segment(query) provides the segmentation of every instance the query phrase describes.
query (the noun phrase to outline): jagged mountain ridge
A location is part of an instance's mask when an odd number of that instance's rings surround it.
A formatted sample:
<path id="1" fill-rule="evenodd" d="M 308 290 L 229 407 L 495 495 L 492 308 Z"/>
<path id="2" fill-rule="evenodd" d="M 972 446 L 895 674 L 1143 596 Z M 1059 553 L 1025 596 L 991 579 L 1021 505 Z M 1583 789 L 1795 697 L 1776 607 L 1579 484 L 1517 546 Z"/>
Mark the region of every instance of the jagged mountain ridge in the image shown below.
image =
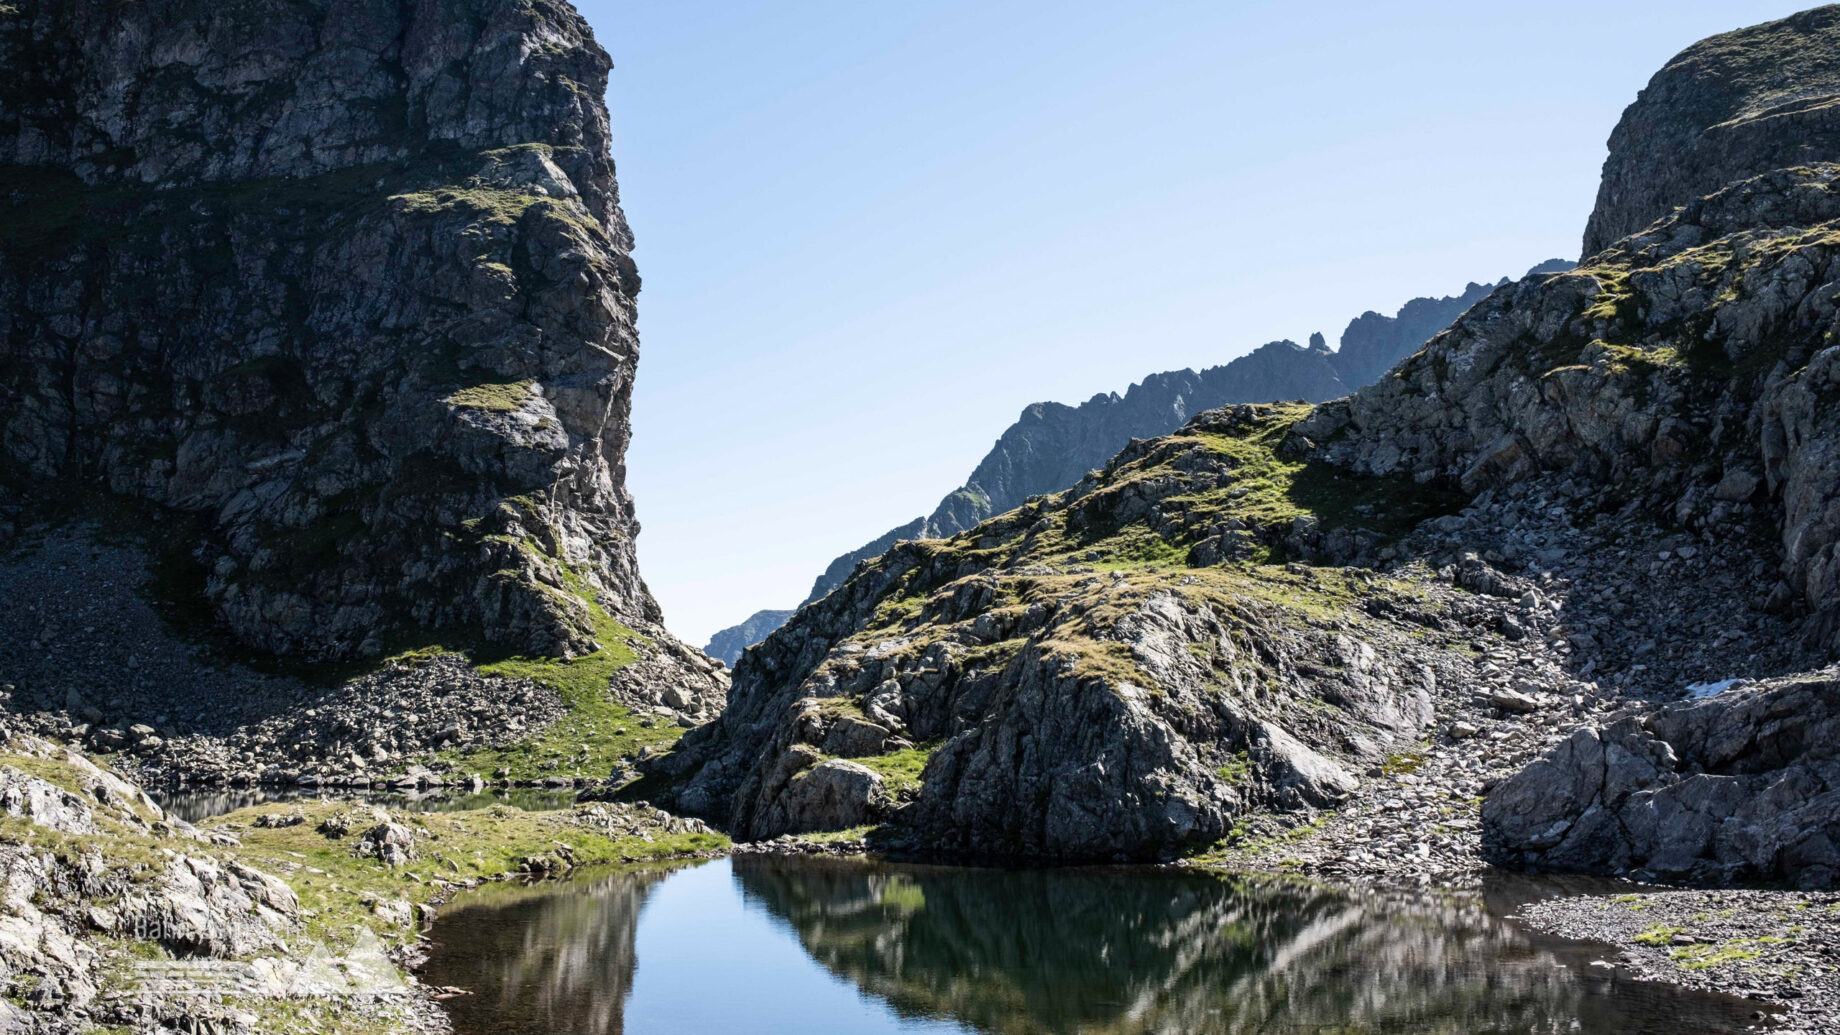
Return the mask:
<path id="1" fill-rule="evenodd" d="M 715 634 L 704 649 L 705 653 L 732 666 L 747 647 L 763 638 L 790 618 L 793 612 L 788 610 L 763 610 L 757 612 L 738 625 Z"/>
<path id="2" fill-rule="evenodd" d="M 844 581 L 860 562 L 878 556 L 902 540 L 948 537 L 1018 505 L 1031 496 L 1061 491 L 1100 465 L 1132 439 L 1166 435 L 1202 411 L 1231 403 L 1297 399 L 1313 402 L 1339 397 L 1376 379 L 1493 289 L 1473 282 L 1458 296 L 1413 298 L 1390 317 L 1370 310 L 1350 322 L 1333 352 L 1320 334 L 1313 334 L 1306 348 L 1288 340 L 1268 343 L 1219 367 L 1154 373 L 1120 393 L 1101 393 L 1077 406 L 1050 402 L 1032 403 L 1000 437 L 961 487 L 946 496 L 930 515 L 914 519 L 833 560 L 815 581 L 804 603 L 818 600 Z M 745 626 L 727 628 L 713 636 L 706 651 L 732 665 L 742 651 L 776 628 L 756 621 L 750 617 L 752 637 L 734 647 Z M 1529 273 L 1545 273 L 1571 266 L 1557 258 L 1534 267 Z"/>

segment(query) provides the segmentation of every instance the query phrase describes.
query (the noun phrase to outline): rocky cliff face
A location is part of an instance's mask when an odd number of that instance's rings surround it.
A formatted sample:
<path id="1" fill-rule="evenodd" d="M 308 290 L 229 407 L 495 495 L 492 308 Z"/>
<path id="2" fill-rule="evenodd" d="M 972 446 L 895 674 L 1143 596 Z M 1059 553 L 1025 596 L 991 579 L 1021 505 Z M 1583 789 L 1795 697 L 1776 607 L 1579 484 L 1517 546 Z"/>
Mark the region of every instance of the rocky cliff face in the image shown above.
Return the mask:
<path id="1" fill-rule="evenodd" d="M 1350 322 L 1333 353 L 1320 333 L 1311 336 L 1307 348 L 1287 340 L 1270 343 L 1219 367 L 1152 374 L 1122 394 L 1102 393 L 1076 407 L 1050 402 L 1032 404 L 999 438 L 962 487 L 945 497 L 930 515 L 910 521 L 833 560 L 814 584 L 805 604 L 819 599 L 843 583 L 859 563 L 878 556 L 902 540 L 948 537 L 1022 504 L 1028 497 L 1061 491 L 1104 463 L 1130 440 L 1169 434 L 1199 412 L 1229 404 L 1281 400 L 1323 401 L 1371 383 L 1493 289 L 1473 282 L 1458 296 L 1413 299 L 1391 317 L 1370 311 Z M 752 637 L 741 644 L 744 649 L 778 627 L 750 621 Z M 1536 274 L 1571 267 L 1564 260 L 1550 260 L 1529 271 Z M 743 633 L 739 625 L 716 635 L 725 643 Z"/>
<path id="2" fill-rule="evenodd" d="M 634 561 L 635 518 L 624 480 L 638 285 L 608 149 L 607 58 L 572 7 L 548 0 L 65 3 L 25 0 L 0 12 L 0 277 L 0 540 L 10 544 L 0 584 L 59 589 L 0 621 L 0 685 L 41 730 L 111 751 L 132 744 L 151 770 L 238 781 L 377 779 L 409 762 L 501 769 L 518 778 L 607 776 L 628 709 L 669 708 L 662 727 L 719 706 L 726 682 L 716 665 L 667 635 Z M 563 759 L 531 757 L 525 741 L 547 735 Z M 413 649 L 405 662 L 378 665 L 377 657 Z"/>
<path id="3" fill-rule="evenodd" d="M 1759 172 L 1833 158 L 1840 148 L 1840 6 L 1830 5 L 1704 40 L 1682 52 L 1657 73 L 1624 114 L 1611 136 L 1597 203 L 1584 233 L 1583 254 L 1586 259 L 1684 204 Z"/>
<path id="4" fill-rule="evenodd" d="M 246 644 L 277 653 L 333 658 L 373 655 L 414 629 L 543 655 L 595 650 L 595 608 L 633 626 L 659 618 L 634 562 L 635 519 L 623 479 L 638 283 L 615 183 L 602 96 L 610 61 L 566 3 L 483 0 L 201 4 L 184 0 L 132 4 L 27 0 L 0 13 L 0 262 L 0 480 L 9 506 L 98 489 L 198 515 L 205 592 L 218 617 Z"/>

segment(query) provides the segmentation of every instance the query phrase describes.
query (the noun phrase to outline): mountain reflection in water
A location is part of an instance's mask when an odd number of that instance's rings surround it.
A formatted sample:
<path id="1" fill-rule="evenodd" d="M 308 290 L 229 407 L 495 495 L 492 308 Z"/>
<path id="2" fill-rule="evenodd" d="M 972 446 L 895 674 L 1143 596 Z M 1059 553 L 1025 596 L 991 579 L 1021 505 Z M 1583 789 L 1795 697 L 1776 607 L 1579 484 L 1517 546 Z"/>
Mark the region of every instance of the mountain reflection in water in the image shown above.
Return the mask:
<path id="1" fill-rule="evenodd" d="M 1506 923 L 1477 896 L 1360 895 L 1220 875 L 1129 870 L 997 870 L 826 859 L 743 856 L 680 870 L 624 871 L 558 885 L 491 888 L 456 901 L 437 923 L 426 981 L 475 991 L 447 1002 L 461 1035 L 713 1033 L 968 1031 L 994 1033 L 1578 1033 L 1679 1035 L 1746 1030 L 1753 1004 L 1638 982 L 1589 963 L 1602 955 L 1590 946 L 1533 937 Z"/>

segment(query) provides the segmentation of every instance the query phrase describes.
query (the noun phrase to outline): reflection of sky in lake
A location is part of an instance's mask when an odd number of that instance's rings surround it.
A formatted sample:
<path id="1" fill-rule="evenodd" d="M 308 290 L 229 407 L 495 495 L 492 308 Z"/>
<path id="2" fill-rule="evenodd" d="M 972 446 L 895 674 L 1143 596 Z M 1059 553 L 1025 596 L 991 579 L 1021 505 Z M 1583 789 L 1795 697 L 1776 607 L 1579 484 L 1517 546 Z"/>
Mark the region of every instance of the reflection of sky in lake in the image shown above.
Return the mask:
<path id="1" fill-rule="evenodd" d="M 489 886 L 450 903 L 436 924 L 426 981 L 475 991 L 446 1002 L 460 1035 L 789 1035 L 793 1033 L 978 1032 L 994 1035 L 1172 1033 L 1474 1035 L 1678 1035 L 1743 1031 L 1755 1004 L 1632 981 L 1592 962 L 1603 957 L 1597 947 L 1526 935 L 1475 896 L 1347 894 L 1297 884 L 1235 879 L 1224 874 L 1138 870 L 1005 870 L 903 865 L 832 859 L 744 856 L 697 865 L 604 872 L 563 883 Z"/>
<path id="2" fill-rule="evenodd" d="M 637 980 L 626 1013 L 628 1033 L 795 1033 L 958 1032 L 962 1027 L 945 1021 L 903 1020 L 844 978 L 829 973 L 801 949 L 793 926 L 757 903 L 742 909 L 740 891 L 726 861 L 682 872 L 657 887 L 640 915 L 637 942 L 639 961 Z M 654 974 L 701 974 L 700 987 L 686 990 L 677 981 L 647 980 Z"/>

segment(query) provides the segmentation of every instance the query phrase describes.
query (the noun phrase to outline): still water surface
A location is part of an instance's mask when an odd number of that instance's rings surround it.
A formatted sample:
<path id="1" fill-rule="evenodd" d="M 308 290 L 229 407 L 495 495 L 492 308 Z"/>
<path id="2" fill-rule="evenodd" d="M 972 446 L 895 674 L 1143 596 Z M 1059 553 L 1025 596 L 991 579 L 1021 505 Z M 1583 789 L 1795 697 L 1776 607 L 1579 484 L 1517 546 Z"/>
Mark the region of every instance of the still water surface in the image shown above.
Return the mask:
<path id="1" fill-rule="evenodd" d="M 605 873 L 558 884 L 492 886 L 454 900 L 437 920 L 425 980 L 474 992 L 446 1002 L 460 1035 L 780 1035 L 784 1033 L 1203 1033 L 1279 1035 L 1373 1033 L 1681 1035 L 1746 1031 L 1755 1004 L 1638 982 L 1591 963 L 1605 955 L 1595 946 L 1531 936 L 1503 918 L 1504 900 L 1345 894 L 1300 886 L 1141 870 L 1012 871 L 826 859 L 744 856 L 689 866 Z"/>

